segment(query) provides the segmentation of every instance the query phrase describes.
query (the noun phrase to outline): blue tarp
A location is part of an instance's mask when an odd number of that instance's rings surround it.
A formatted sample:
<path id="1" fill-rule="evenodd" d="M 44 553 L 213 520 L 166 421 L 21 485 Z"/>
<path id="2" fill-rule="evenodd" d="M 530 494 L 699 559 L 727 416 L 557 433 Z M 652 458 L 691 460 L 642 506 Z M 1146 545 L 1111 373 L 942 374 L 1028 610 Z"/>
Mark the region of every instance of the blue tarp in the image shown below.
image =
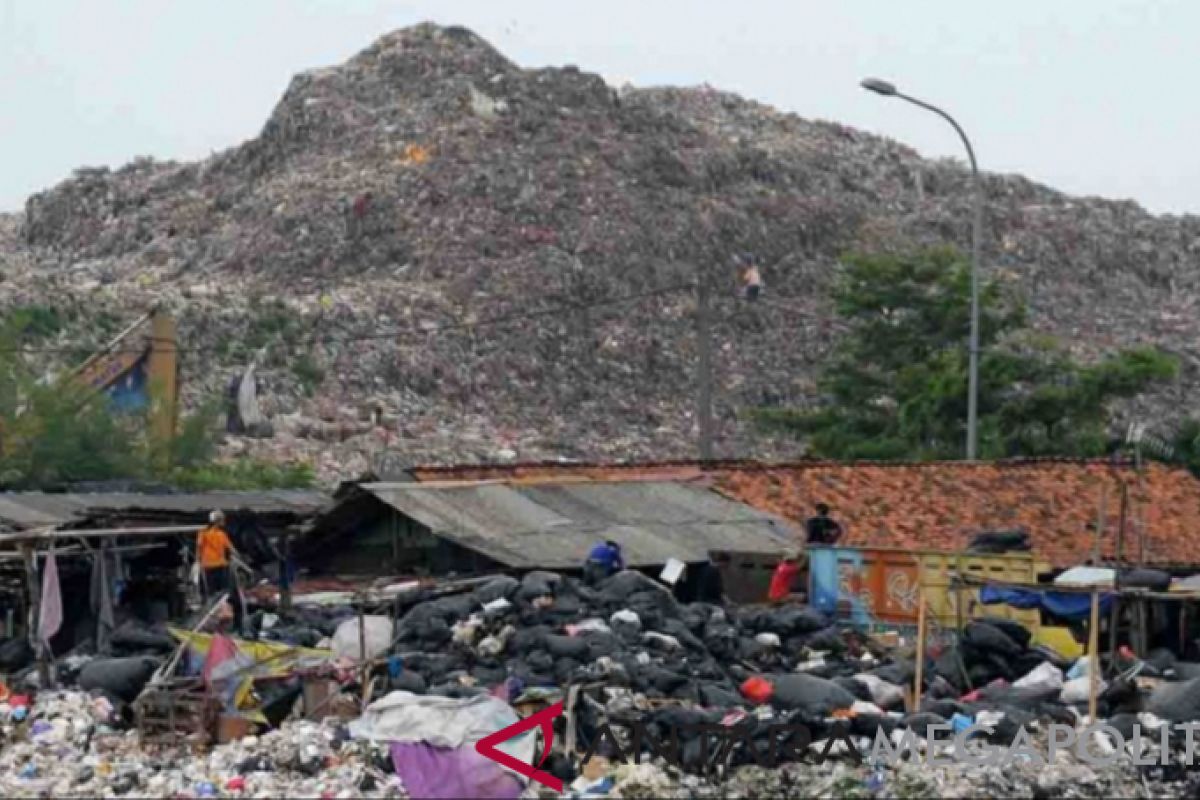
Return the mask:
<path id="1" fill-rule="evenodd" d="M 985 585 L 979 592 L 980 602 L 987 605 L 1002 603 L 1020 609 L 1033 609 L 1038 608 L 1060 617 L 1072 619 L 1086 618 L 1090 615 L 1091 601 L 1090 594 L 1032 590 Z M 1100 613 L 1105 614 L 1110 613 L 1113 593 L 1100 593 Z"/>

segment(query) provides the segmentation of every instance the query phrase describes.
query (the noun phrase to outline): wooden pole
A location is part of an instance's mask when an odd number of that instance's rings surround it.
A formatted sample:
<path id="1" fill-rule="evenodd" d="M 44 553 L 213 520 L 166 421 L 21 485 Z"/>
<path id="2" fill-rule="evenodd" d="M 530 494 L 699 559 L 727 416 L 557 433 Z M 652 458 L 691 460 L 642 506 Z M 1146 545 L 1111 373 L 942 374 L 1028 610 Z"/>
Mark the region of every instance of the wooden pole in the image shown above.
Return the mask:
<path id="1" fill-rule="evenodd" d="M 918 594 L 918 625 L 916 655 L 915 676 L 913 695 L 913 703 L 912 712 L 919 711 L 922 691 L 925 654 L 926 624 L 926 604 L 922 593 Z"/>
<path id="2" fill-rule="evenodd" d="M 36 656 L 37 669 L 39 677 L 39 687 L 44 690 L 50 687 L 50 676 L 47 655 L 48 645 L 41 640 L 40 622 L 41 590 L 40 582 L 36 567 L 36 559 L 33 544 L 24 544 L 21 548 L 24 561 L 27 588 L 30 598 L 27 634 L 31 646 Z"/>
<path id="3" fill-rule="evenodd" d="M 697 408 L 699 439 L 699 454 L 701 460 L 711 460 L 713 456 L 712 378 L 712 336 L 710 318 L 709 288 L 703 268 L 699 268 L 697 278 L 697 329 L 699 362 L 698 367 Z"/>
<path id="4" fill-rule="evenodd" d="M 361 674 L 360 681 L 362 693 L 362 700 L 361 707 L 365 710 L 369 698 L 370 692 L 369 678 L 371 667 L 367 660 L 366 651 L 365 628 L 365 618 L 364 605 L 360 603 L 358 620 L 359 624 L 360 644 L 360 654 Z"/>
<path id="5" fill-rule="evenodd" d="M 1098 650 L 1099 644 L 1099 592 L 1098 588 L 1093 588 L 1091 596 L 1091 605 L 1089 631 L 1089 689 L 1088 704 L 1089 718 L 1093 724 L 1097 718 L 1097 698 L 1100 667 Z"/>

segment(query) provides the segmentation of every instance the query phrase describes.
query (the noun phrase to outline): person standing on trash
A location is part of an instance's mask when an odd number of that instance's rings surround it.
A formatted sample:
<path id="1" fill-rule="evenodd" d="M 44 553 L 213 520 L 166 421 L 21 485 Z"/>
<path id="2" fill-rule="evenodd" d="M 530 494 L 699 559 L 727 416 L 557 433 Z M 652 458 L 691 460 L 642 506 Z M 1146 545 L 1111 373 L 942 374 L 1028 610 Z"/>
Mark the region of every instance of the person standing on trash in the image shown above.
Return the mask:
<path id="1" fill-rule="evenodd" d="M 756 301 L 762 292 L 763 285 L 760 270 L 752 260 L 748 260 L 746 269 L 743 274 L 743 293 L 745 298 L 750 301 Z"/>
<path id="2" fill-rule="evenodd" d="M 230 591 L 233 585 L 230 566 L 230 555 L 236 555 L 236 551 L 228 534 L 224 528 L 225 522 L 224 512 L 218 509 L 211 512 L 208 526 L 199 531 L 196 545 L 197 557 L 201 570 L 202 583 L 205 599 L 210 598 L 222 592 Z"/>
<path id="3" fill-rule="evenodd" d="M 830 507 L 824 503 L 816 503 L 816 515 L 808 519 L 806 523 L 807 541 L 808 545 L 823 545 L 832 546 L 839 540 L 843 532 L 841 525 L 830 517 Z"/>
<path id="4" fill-rule="evenodd" d="M 584 576 L 587 583 L 591 585 L 624 569 L 624 564 L 620 545 L 612 540 L 606 540 L 593 547 L 584 566 Z"/>
<path id="5" fill-rule="evenodd" d="M 772 576 L 768 593 L 768 599 L 773 603 L 780 603 L 785 601 L 792 592 L 793 585 L 800 570 L 800 553 L 792 552 L 785 556 L 777 566 Z"/>

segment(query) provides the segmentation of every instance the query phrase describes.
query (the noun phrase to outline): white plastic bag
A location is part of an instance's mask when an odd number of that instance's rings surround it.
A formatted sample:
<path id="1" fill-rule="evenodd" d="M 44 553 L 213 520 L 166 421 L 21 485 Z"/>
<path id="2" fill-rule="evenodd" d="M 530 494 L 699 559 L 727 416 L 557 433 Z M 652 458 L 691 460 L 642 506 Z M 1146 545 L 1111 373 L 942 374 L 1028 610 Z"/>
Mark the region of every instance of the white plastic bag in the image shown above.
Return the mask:
<path id="1" fill-rule="evenodd" d="M 1062 690 L 1064 683 L 1064 677 L 1062 671 L 1049 662 L 1044 662 L 1013 683 L 1014 688 L 1043 688 L 1047 690 Z"/>
<path id="2" fill-rule="evenodd" d="M 358 617 L 349 618 L 340 623 L 335 632 L 333 639 L 333 650 L 335 657 L 348 659 L 357 662 L 362 657 L 362 643 L 365 638 L 365 654 L 367 659 L 372 659 L 386 652 L 391 645 L 393 633 L 393 622 L 390 617 L 373 615 L 363 617 L 362 623 L 365 636 L 360 640 L 360 621 Z"/>

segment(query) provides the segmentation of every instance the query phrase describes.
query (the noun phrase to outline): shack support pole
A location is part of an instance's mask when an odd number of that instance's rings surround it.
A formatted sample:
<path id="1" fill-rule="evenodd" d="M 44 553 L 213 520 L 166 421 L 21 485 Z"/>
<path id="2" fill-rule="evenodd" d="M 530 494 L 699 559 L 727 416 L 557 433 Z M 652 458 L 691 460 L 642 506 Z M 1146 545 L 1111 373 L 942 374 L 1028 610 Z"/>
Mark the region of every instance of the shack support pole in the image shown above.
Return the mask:
<path id="1" fill-rule="evenodd" d="M 699 362 L 698 367 L 698 385 L 697 410 L 700 459 L 705 461 L 713 459 L 712 372 L 712 336 L 710 314 L 709 288 L 706 276 L 701 268 L 697 280 L 697 325 Z"/>
<path id="2" fill-rule="evenodd" d="M 39 679 L 39 687 L 44 690 L 50 687 L 50 676 L 47 658 L 47 645 L 41 641 L 41 633 L 39 628 L 40 612 L 40 598 L 41 590 L 39 577 L 37 572 L 34 546 L 28 542 L 21 546 L 25 569 L 27 589 L 30 597 L 27 631 L 28 640 L 35 654 Z"/>
<path id="3" fill-rule="evenodd" d="M 281 607 L 286 610 L 292 609 L 292 590 L 289 569 L 291 562 L 290 535 L 290 531 L 285 530 L 282 542 L 282 550 L 283 562 L 280 566 L 281 598 Z"/>
<path id="4" fill-rule="evenodd" d="M 1093 588 L 1091 595 L 1091 602 L 1089 632 L 1089 680 L 1088 711 L 1091 722 L 1095 723 L 1097 716 L 1097 697 L 1100 666 L 1098 649 L 1099 645 L 1099 589 Z"/>
<path id="5" fill-rule="evenodd" d="M 913 701 L 912 712 L 919 711 L 923 684 L 923 676 L 925 657 L 926 623 L 926 605 L 923 593 L 918 595 L 918 630 L 917 634 L 915 676 L 913 694 Z"/>

